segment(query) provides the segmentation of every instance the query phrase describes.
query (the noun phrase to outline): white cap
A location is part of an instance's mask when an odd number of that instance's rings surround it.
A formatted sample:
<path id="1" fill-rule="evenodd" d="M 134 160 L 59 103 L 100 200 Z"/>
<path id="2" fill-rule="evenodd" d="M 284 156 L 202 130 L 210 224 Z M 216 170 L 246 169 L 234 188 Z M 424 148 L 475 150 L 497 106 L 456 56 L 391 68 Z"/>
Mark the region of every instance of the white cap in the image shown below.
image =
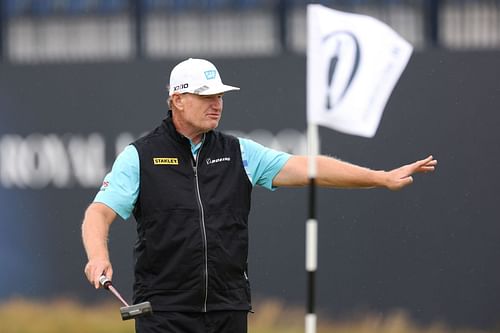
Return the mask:
<path id="1" fill-rule="evenodd" d="M 189 58 L 189 59 L 182 62 L 176 65 L 171 72 L 170 76 L 169 93 L 170 96 L 176 93 L 189 93 L 201 95 L 213 95 L 235 90 L 239 90 L 240 88 L 223 84 L 218 71 L 212 63 L 206 60 Z"/>

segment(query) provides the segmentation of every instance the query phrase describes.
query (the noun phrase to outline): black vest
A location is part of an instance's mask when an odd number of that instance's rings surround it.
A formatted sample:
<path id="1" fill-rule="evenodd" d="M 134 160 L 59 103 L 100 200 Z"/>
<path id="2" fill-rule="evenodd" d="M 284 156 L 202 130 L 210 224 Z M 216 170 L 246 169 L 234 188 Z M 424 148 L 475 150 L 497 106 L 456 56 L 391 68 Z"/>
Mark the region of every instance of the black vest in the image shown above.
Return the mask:
<path id="1" fill-rule="evenodd" d="M 160 126 L 145 136 L 133 143 L 139 153 L 140 165 L 140 190 L 134 213 L 137 224 L 138 236 L 134 251 L 135 265 L 134 302 L 150 301 L 155 311 L 185 311 L 250 310 L 250 291 L 247 275 L 248 233 L 248 220 L 252 186 L 244 169 L 239 142 L 237 138 L 214 131 L 206 134 L 196 162 L 192 155 L 189 141 L 175 130 L 171 118 L 167 118 Z"/>

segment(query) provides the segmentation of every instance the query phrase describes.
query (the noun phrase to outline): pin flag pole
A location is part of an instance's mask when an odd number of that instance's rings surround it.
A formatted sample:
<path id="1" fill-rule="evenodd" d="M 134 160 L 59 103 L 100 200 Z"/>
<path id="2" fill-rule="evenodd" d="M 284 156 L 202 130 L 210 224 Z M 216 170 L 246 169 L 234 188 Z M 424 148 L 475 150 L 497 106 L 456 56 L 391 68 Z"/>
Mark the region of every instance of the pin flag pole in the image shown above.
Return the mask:
<path id="1" fill-rule="evenodd" d="M 316 218 L 317 155 L 319 154 L 319 145 L 318 124 L 347 134 L 371 137 L 375 135 L 385 106 L 412 53 L 413 47 L 386 24 L 375 19 L 364 15 L 340 12 L 317 4 L 307 4 L 307 117 L 309 200 L 309 211 L 306 228 L 307 311 L 305 317 L 305 333 L 316 333 L 315 294 L 315 275 L 317 268 L 318 242 L 318 222 Z M 331 104 L 332 98 L 335 103 Z"/>
<path id="2" fill-rule="evenodd" d="M 308 218 L 306 224 L 306 260 L 307 282 L 307 299 L 305 321 L 305 333 L 316 333 L 315 295 L 315 274 L 317 269 L 318 235 L 318 223 L 316 217 L 316 187 L 317 165 L 316 157 L 319 153 L 319 141 L 318 128 L 317 124 L 309 123 L 307 129 L 308 155 L 309 198 L 309 209 Z"/>

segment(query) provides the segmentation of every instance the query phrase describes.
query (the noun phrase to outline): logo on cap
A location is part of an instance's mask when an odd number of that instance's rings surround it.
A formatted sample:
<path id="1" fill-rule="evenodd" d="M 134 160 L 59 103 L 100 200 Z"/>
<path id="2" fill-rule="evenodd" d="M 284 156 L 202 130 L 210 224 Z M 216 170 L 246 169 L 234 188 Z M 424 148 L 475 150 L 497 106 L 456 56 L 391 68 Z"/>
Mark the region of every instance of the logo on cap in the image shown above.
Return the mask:
<path id="1" fill-rule="evenodd" d="M 216 75 L 216 70 L 208 70 L 204 72 L 205 76 L 207 80 L 215 79 Z"/>
<path id="2" fill-rule="evenodd" d="M 183 83 L 185 84 L 180 84 L 176 86 L 174 86 L 173 90 L 174 92 L 178 91 L 182 89 L 186 89 L 190 86 L 189 85 L 188 83 Z"/>

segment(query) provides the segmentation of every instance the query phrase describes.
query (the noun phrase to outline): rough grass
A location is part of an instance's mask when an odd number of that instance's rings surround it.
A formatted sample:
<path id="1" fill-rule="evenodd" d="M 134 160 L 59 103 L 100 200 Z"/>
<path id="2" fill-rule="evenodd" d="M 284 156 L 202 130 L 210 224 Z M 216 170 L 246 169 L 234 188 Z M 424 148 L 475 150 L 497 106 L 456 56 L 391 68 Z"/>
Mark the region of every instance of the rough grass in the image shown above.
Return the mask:
<path id="1" fill-rule="evenodd" d="M 323 316 L 319 316 L 318 321 L 318 333 L 412 333 L 494 333 L 485 331 L 469 329 L 452 329 L 440 323 L 436 323 L 427 327 L 421 327 L 412 322 L 410 318 L 402 311 L 397 311 L 388 316 L 375 315 L 367 314 L 340 321 L 332 321 L 327 319 Z M 257 312 L 250 316 L 249 333 L 304 333 L 304 312 L 300 309 L 293 309 L 285 307 L 282 302 L 276 301 L 268 300 L 261 303 L 256 306 Z"/>
<path id="2" fill-rule="evenodd" d="M 134 332 L 133 321 L 122 321 L 119 311 L 119 305 L 114 305 L 106 304 L 95 306 L 84 306 L 80 305 L 75 302 L 66 300 L 59 300 L 47 302 L 36 302 L 19 299 L 15 299 L 0 305 L 0 332 L 5 333 L 105 333 L 113 332 L 114 333 L 130 333 Z"/>
<path id="3" fill-rule="evenodd" d="M 44 302 L 19 299 L 13 299 L 0 305 L 0 333 L 7 333 L 130 333 L 134 333 L 134 321 L 121 321 L 118 304 L 106 304 L 90 306 L 84 306 L 70 300 L 57 300 Z M 318 325 L 318 333 L 334 332 L 339 333 L 493 333 L 479 330 L 452 330 L 441 324 L 435 324 L 428 327 L 418 327 L 402 312 L 396 312 L 386 317 L 368 315 L 358 318 L 344 321 L 329 322 L 321 316 Z M 304 314 L 302 310 L 287 308 L 281 302 L 269 300 L 255 305 L 256 312 L 250 315 L 249 333 L 304 333 Z"/>

